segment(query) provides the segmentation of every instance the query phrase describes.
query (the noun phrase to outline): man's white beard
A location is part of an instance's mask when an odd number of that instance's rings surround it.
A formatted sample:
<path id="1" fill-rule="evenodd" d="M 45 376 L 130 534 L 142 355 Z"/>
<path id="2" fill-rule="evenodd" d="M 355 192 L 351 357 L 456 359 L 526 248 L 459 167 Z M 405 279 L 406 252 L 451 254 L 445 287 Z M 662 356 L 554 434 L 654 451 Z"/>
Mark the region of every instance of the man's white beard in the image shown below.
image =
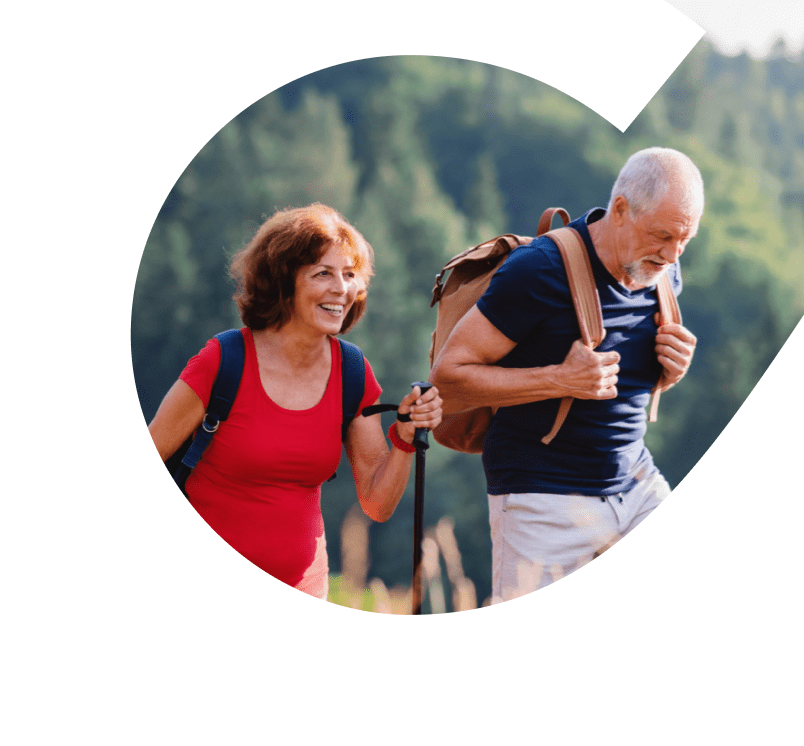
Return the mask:
<path id="1" fill-rule="evenodd" d="M 656 284 L 661 276 L 668 270 L 669 264 L 664 265 L 661 270 L 657 271 L 655 266 L 646 258 L 624 265 L 624 270 L 626 274 L 633 282 L 642 287 L 652 286 Z"/>

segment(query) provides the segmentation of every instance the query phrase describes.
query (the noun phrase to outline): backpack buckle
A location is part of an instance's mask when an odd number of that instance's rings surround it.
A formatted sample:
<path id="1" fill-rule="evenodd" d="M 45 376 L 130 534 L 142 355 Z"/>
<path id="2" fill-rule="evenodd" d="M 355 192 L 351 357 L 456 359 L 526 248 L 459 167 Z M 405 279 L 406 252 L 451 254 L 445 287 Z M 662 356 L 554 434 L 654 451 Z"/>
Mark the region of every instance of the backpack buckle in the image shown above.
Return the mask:
<path id="1" fill-rule="evenodd" d="M 210 424 L 207 421 L 208 415 L 205 414 L 205 416 L 201 426 L 204 431 L 211 434 L 215 433 L 219 427 L 221 421 L 215 420 L 211 420 Z"/>

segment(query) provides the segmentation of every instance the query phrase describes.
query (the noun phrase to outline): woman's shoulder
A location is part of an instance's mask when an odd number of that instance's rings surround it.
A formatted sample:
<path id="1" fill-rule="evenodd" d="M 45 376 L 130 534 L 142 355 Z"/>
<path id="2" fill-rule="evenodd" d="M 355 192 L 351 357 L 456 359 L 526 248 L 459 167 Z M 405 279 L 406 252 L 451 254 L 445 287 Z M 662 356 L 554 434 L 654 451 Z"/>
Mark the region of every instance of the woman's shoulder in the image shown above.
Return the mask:
<path id="1" fill-rule="evenodd" d="M 195 357 L 205 358 L 210 357 L 216 357 L 220 360 L 221 348 L 221 344 L 219 336 L 228 334 L 235 331 L 239 331 L 247 346 L 251 340 L 251 330 L 247 327 L 243 327 L 237 330 L 233 329 L 217 334 L 208 340 L 203 348 L 199 351 Z"/>
<path id="2" fill-rule="evenodd" d="M 221 360 L 221 348 L 219 339 L 215 336 L 207 341 L 204 347 L 189 360 L 179 378 L 192 387 L 203 399 L 207 398 L 219 369 Z M 240 330 L 247 344 L 250 340 L 248 327 Z"/>
<path id="3" fill-rule="evenodd" d="M 221 351 L 219 340 L 214 336 L 206 342 L 205 346 L 188 361 L 185 371 L 192 371 L 200 367 L 206 367 L 213 364 L 217 367 L 220 361 Z"/>

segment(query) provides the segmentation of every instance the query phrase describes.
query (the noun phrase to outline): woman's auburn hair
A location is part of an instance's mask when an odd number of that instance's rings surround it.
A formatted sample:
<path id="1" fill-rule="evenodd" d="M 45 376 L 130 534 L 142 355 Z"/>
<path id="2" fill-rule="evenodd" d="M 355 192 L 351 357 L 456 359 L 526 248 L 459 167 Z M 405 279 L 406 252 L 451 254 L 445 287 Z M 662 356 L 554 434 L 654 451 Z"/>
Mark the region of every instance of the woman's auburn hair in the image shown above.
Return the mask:
<path id="1" fill-rule="evenodd" d="M 302 267 L 316 264 L 332 246 L 348 248 L 352 256 L 355 272 L 360 285 L 356 298 L 341 327 L 340 333 L 347 333 L 365 313 L 368 285 L 373 272 L 373 250 L 364 237 L 335 209 L 319 203 L 315 203 L 304 207 L 279 210 L 262 224 L 252 239 L 232 257 L 228 273 L 238 283 L 234 296 L 244 325 L 254 330 L 279 329 L 291 319 L 297 274 Z"/>

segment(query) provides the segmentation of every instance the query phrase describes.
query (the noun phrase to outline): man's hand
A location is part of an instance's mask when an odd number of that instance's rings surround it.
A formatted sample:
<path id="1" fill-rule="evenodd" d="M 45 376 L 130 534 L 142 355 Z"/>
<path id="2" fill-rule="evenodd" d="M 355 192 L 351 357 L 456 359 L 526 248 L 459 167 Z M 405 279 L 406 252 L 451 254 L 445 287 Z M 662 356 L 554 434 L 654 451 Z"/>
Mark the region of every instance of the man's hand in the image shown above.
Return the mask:
<path id="1" fill-rule="evenodd" d="M 682 379 L 689 369 L 697 342 L 697 338 L 688 330 L 679 324 L 671 323 L 660 326 L 657 330 L 655 349 L 659 360 L 664 370 L 664 377 L 661 390 L 665 391 Z M 655 322 L 658 324 L 658 317 Z"/>
<path id="2" fill-rule="evenodd" d="M 563 363 L 556 368 L 556 374 L 550 378 L 567 392 L 563 395 L 580 399 L 599 400 L 616 398 L 620 356 L 618 352 L 595 352 L 584 345 L 583 341 L 579 339 L 574 342 Z"/>

